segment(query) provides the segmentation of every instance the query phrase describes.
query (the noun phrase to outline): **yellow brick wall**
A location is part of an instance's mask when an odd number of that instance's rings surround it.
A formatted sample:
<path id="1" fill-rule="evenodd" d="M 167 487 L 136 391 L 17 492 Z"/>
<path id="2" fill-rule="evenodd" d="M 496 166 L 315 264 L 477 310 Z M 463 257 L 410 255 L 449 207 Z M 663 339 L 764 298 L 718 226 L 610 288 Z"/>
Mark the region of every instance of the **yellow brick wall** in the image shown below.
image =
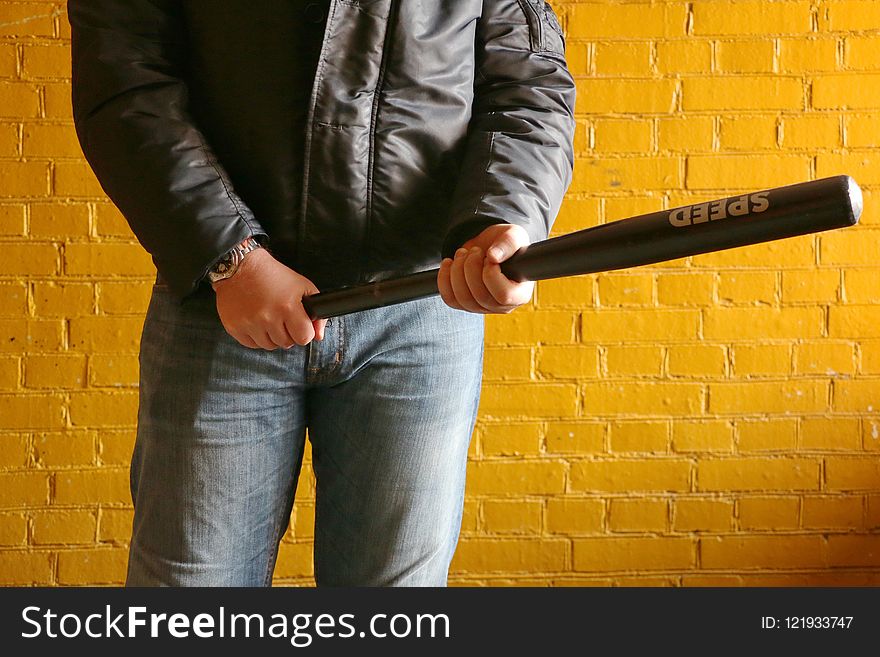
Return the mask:
<path id="1" fill-rule="evenodd" d="M 880 585 L 880 216 L 872 204 L 880 184 L 880 1 L 862 0 L 557 1 L 578 90 L 575 178 L 555 230 L 556 234 L 683 203 L 840 173 L 851 173 L 866 189 L 866 209 L 860 227 L 618 272 L 540 283 L 534 303 L 510 316 L 488 318 L 485 394 L 472 446 L 462 537 L 450 577 L 453 584 L 506 585 Z M 123 576 L 131 512 L 126 480 L 137 400 L 137 343 L 153 270 L 123 221 L 101 192 L 76 146 L 69 109 L 69 32 L 62 1 L 0 2 L 0 500 L 0 584 L 118 584 Z M 277 583 L 309 584 L 313 510 L 312 472 L 306 465 L 276 574 Z"/>

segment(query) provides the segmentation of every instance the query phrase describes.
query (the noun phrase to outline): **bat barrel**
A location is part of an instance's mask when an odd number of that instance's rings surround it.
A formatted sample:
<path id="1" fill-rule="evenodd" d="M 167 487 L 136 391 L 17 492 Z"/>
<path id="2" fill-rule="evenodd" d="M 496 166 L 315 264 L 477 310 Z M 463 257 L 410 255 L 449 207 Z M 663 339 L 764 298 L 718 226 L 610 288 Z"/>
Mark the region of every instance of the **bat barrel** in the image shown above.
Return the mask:
<path id="1" fill-rule="evenodd" d="M 512 280 L 542 280 L 632 267 L 849 226 L 858 222 L 863 206 L 861 190 L 851 177 L 842 175 L 636 216 L 535 243 L 515 254 L 501 265 L 502 272 Z M 303 298 L 303 305 L 311 318 L 326 318 L 381 307 L 437 294 L 437 268 L 397 278 L 325 292 Z"/>

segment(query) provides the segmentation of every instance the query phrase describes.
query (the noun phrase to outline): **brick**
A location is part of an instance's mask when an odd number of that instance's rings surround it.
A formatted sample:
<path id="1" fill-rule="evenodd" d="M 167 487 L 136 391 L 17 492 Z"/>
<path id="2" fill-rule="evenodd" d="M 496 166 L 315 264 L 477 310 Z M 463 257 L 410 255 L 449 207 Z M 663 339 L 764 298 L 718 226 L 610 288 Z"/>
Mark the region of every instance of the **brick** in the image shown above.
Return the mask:
<path id="1" fill-rule="evenodd" d="M 60 584 L 73 585 L 85 585 L 108 584 L 120 586 L 124 582 L 128 557 L 127 550 L 120 548 L 101 548 L 95 549 L 64 551 L 60 552 L 58 558 L 58 580 Z"/>
<path id="2" fill-rule="evenodd" d="M 73 120 L 71 99 L 72 95 L 71 83 L 68 81 L 46 81 L 41 84 L 44 91 L 44 97 L 45 101 L 44 105 L 46 118 L 52 119 Z"/>
<path id="3" fill-rule="evenodd" d="M 670 340 L 693 339 L 697 338 L 697 330 L 701 313 L 697 310 L 639 309 L 625 310 L 588 310 L 581 313 L 582 333 L 582 342 L 649 342 L 654 343 L 659 339 Z"/>
<path id="4" fill-rule="evenodd" d="M 683 274 L 664 274 L 657 275 L 657 296 L 660 304 L 675 306 L 706 306 L 713 304 L 714 275 L 691 273 Z"/>
<path id="5" fill-rule="evenodd" d="M 880 407 L 880 381 L 867 379 L 860 380 L 835 380 L 833 386 L 833 399 L 832 406 L 835 411 L 843 411 L 876 412 Z"/>
<path id="6" fill-rule="evenodd" d="M 828 557 L 829 565 L 833 567 L 841 566 L 848 567 L 875 567 L 880 565 L 880 536 L 874 535 L 830 535 L 828 539 Z"/>
<path id="7" fill-rule="evenodd" d="M 686 26 L 686 8 L 682 3 L 657 5 L 637 4 L 620 4 L 608 5 L 604 3 L 579 3 L 568 6 L 568 37 L 573 39 L 610 37 L 616 39 L 627 38 L 684 37 Z"/>
<path id="8" fill-rule="evenodd" d="M 61 347 L 61 334 L 62 324 L 58 321 L 0 320 L 0 353 L 5 352 L 18 353 L 36 351 L 52 351 Z"/>
<path id="9" fill-rule="evenodd" d="M 29 440 L 27 434 L 16 434 L 2 433 L 0 436 L 0 468 L 4 469 L 9 468 L 18 469 L 27 466 L 29 448 L 28 446 Z"/>
<path id="10" fill-rule="evenodd" d="M 19 158 L 19 145 L 18 124 L 0 124 L 0 157 Z"/>
<path id="11" fill-rule="evenodd" d="M 693 257 L 692 261 L 693 267 L 711 267 L 762 268 L 771 267 L 775 269 L 787 267 L 815 266 L 815 256 L 812 236 L 803 236 L 768 243 L 752 245 Z"/>
<path id="12" fill-rule="evenodd" d="M 603 500 L 593 499 L 552 498 L 547 501 L 546 516 L 547 532 L 571 535 L 599 533 L 603 528 L 604 506 Z"/>
<path id="13" fill-rule="evenodd" d="M 801 428 L 801 448 L 811 450 L 858 450 L 861 444 L 861 433 L 858 419 L 844 418 L 803 418 Z"/>
<path id="14" fill-rule="evenodd" d="M 486 350 L 484 354 L 483 373 L 484 379 L 489 381 L 518 380 L 529 379 L 531 375 L 532 363 L 532 350 L 526 347 L 518 348 L 509 348 L 491 348 Z"/>
<path id="15" fill-rule="evenodd" d="M 58 395 L 44 394 L 29 394 L 27 395 L 0 395 L 0 415 L 3 419 L 4 429 L 25 429 L 62 427 L 64 423 L 62 398 Z"/>
<path id="16" fill-rule="evenodd" d="M 585 192 L 613 191 L 621 188 L 627 190 L 661 190 L 682 187 L 682 168 L 680 159 L 674 157 L 656 156 L 654 157 L 602 158 L 598 157 L 580 159 L 574 170 L 571 189 L 572 193 Z"/>
<path id="17" fill-rule="evenodd" d="M 775 530 L 796 529 L 799 523 L 799 499 L 795 497 L 745 497 L 740 500 L 738 506 L 738 512 L 740 527 L 747 530 Z"/>
<path id="18" fill-rule="evenodd" d="M 702 151 L 710 151 L 712 148 L 714 127 L 712 119 L 708 117 L 660 118 L 658 122 L 658 146 L 661 151 L 672 151 L 692 153 Z"/>
<path id="19" fill-rule="evenodd" d="M 55 8 L 47 3 L 43 2 L 7 2 L 0 4 L 0 37 L 52 37 L 54 33 L 53 17 L 55 13 Z"/>
<path id="20" fill-rule="evenodd" d="M 133 429 L 128 430 L 102 430 L 99 434 L 99 460 L 102 465 L 106 465 L 127 466 L 130 462 L 135 440 L 135 433 Z"/>
<path id="21" fill-rule="evenodd" d="M 624 492 L 649 491 L 689 491 L 691 466 L 689 461 L 681 459 L 664 459 L 658 458 L 641 460 L 587 461 L 573 462 L 571 468 L 571 489 L 577 491 Z"/>
<path id="22" fill-rule="evenodd" d="M 808 116 L 786 117 L 782 120 L 781 145 L 785 148 L 797 149 L 801 148 L 812 149 L 819 147 L 835 148 L 841 145 L 841 131 L 838 118 L 833 116 Z"/>
<path id="23" fill-rule="evenodd" d="M 639 452 L 664 453 L 668 451 L 669 431 L 667 423 L 658 421 L 646 421 L 644 422 L 634 422 L 612 423 L 610 430 L 610 451 L 618 453 L 627 452 Z"/>
<path id="24" fill-rule="evenodd" d="M 853 374 L 855 370 L 855 361 L 852 344 L 824 342 L 804 343 L 795 346 L 795 374 L 808 374 L 815 373 L 836 376 L 840 374 Z"/>
<path id="25" fill-rule="evenodd" d="M 99 236 L 120 237 L 134 240 L 134 236 L 125 218 L 116 207 L 109 203 L 103 203 L 99 202 L 95 204 L 95 217 L 96 231 Z"/>
<path id="26" fill-rule="evenodd" d="M 706 569 L 739 569 L 800 568 L 821 567 L 825 565 L 822 548 L 822 538 L 818 536 L 732 536 L 728 537 L 704 537 L 700 541 L 701 566 Z"/>
<path id="27" fill-rule="evenodd" d="M 136 392 L 103 392 L 92 391 L 72 393 L 70 403 L 70 421 L 75 426 L 103 427 L 122 426 L 130 426 L 135 424 L 137 415 L 138 397 Z"/>
<path id="28" fill-rule="evenodd" d="M 733 368 L 736 377 L 741 378 L 763 376 L 790 375 L 792 367 L 791 347 L 787 345 L 749 345 L 745 344 L 736 346 L 731 349 Z"/>
<path id="29" fill-rule="evenodd" d="M 711 383 L 709 387 L 709 412 L 725 414 L 760 413 L 822 412 L 828 408 L 828 385 L 825 381 L 797 380 L 782 382 L 766 382 L 754 381 L 742 383 Z"/>
<path id="30" fill-rule="evenodd" d="M 530 455 L 537 456 L 540 451 L 540 424 L 535 422 L 522 424 L 513 424 L 505 422 L 505 423 L 482 427 L 480 433 L 480 442 L 483 454 L 489 456 L 513 456 Z"/>
<path id="31" fill-rule="evenodd" d="M 678 531 L 720 531 L 725 532 L 731 530 L 733 517 L 733 502 L 726 500 L 702 498 L 683 498 L 673 500 L 673 530 Z"/>
<path id="32" fill-rule="evenodd" d="M 659 211 L 663 209 L 663 201 L 662 197 L 645 196 L 628 196 L 630 197 L 617 198 L 609 197 L 604 200 L 606 223 L 622 219 L 630 218 L 638 215 L 647 214 Z"/>
<path id="33" fill-rule="evenodd" d="M 877 323 L 880 319 L 880 308 L 873 306 L 854 306 L 831 306 L 829 313 L 829 336 L 835 338 L 875 338 L 880 337 L 880 327 Z"/>
<path id="34" fill-rule="evenodd" d="M 54 168 L 53 185 L 54 195 L 60 197 L 104 198 L 104 192 L 89 166 L 85 162 L 75 161 L 56 161 Z"/>
<path id="35" fill-rule="evenodd" d="M 814 109 L 875 109 L 880 107 L 880 73 L 855 73 L 817 75 L 813 80 L 811 102 Z"/>
<path id="36" fill-rule="evenodd" d="M 297 543 L 293 544 L 285 544 L 280 547 L 279 554 L 274 574 L 275 578 L 296 577 L 309 577 L 313 576 L 313 570 L 312 547 L 311 543 Z"/>
<path id="37" fill-rule="evenodd" d="M 38 465 L 49 468 L 94 465 L 96 454 L 96 437 L 95 432 L 69 431 L 58 433 L 40 433 L 34 436 L 34 458 Z"/>
<path id="38" fill-rule="evenodd" d="M 74 318 L 70 320 L 70 348 L 78 351 L 91 353 L 95 352 L 116 353 L 120 352 L 137 353 L 143 322 L 143 318 L 125 318 L 97 316 Z"/>
<path id="39" fill-rule="evenodd" d="M 691 346 L 670 347 L 668 351 L 668 368 L 670 376 L 680 376 L 692 378 L 724 376 L 726 368 L 726 354 L 724 348 L 716 346 Z"/>
<path id="40" fill-rule="evenodd" d="M 595 47 L 595 71 L 597 75 L 622 75 L 629 74 L 633 75 L 644 74 L 650 70 L 651 46 L 650 42 L 643 42 L 628 41 L 623 42 L 598 43 Z"/>
<path id="41" fill-rule="evenodd" d="M 58 544 L 76 544 L 95 543 L 97 519 L 94 512 L 82 510 L 65 510 L 63 511 L 39 511 L 32 514 L 33 520 L 33 527 L 32 542 L 37 545 Z"/>
<path id="42" fill-rule="evenodd" d="M 58 268 L 58 252 L 55 246 L 51 244 L 31 243 L 16 244 L 14 249 L 8 249 L 4 257 L 0 262 L 0 275 L 10 276 L 31 275 L 52 275 L 56 273 Z"/>
<path id="43" fill-rule="evenodd" d="M 300 504 L 295 507 L 293 520 L 291 524 L 291 530 L 294 537 L 314 539 L 315 511 L 314 505 L 304 505 Z"/>
<path id="44" fill-rule="evenodd" d="M 595 276 L 588 275 L 575 277 L 555 279 L 537 282 L 537 306 L 539 310 L 565 307 L 580 309 L 595 306 L 594 296 Z M 565 336 L 570 338 L 571 324 L 567 324 Z"/>
<path id="45" fill-rule="evenodd" d="M 51 583 L 53 578 L 52 565 L 52 558 L 49 553 L 41 552 L 0 551 L 0 571 L 3 575 L 3 584 L 9 586 L 32 586 L 47 585 Z"/>
<path id="46" fill-rule="evenodd" d="M 819 23 L 823 28 L 834 31 L 859 31 L 873 29 L 880 29 L 880 7 L 872 0 L 830 0 L 827 4 L 827 25 Z M 824 18 L 821 13 L 819 18 Z"/>
<path id="47" fill-rule="evenodd" d="M 515 572 L 536 573 L 543 573 L 563 570 L 566 562 L 569 549 L 568 541 L 560 539 L 463 539 L 459 543 L 450 568 L 451 573 L 478 572 L 482 573 L 495 572 L 511 573 Z"/>
<path id="48" fill-rule="evenodd" d="M 155 277 L 155 269 L 149 256 L 139 245 L 133 244 L 107 243 L 95 244 L 68 244 L 65 253 L 65 272 L 72 275 L 113 275 Z"/>
<path id="49" fill-rule="evenodd" d="M 861 373 L 872 374 L 880 373 L 880 343 L 867 341 L 862 341 L 860 349 L 861 351 Z"/>
<path id="50" fill-rule="evenodd" d="M 38 472 L 24 472 L 6 473 L 0 472 L 0 508 L 14 508 L 24 506 L 40 506 L 46 504 L 49 496 L 49 480 L 47 474 Z"/>
<path id="51" fill-rule="evenodd" d="M 737 420 L 735 424 L 737 435 L 737 445 L 740 452 L 765 451 L 790 451 L 796 449 L 797 439 L 797 423 L 795 419 L 765 419 L 755 421 Z"/>
<path id="52" fill-rule="evenodd" d="M 25 232 L 25 206 L 22 204 L 0 204 L 0 235 L 5 236 L 23 236 Z"/>
<path id="53" fill-rule="evenodd" d="M 694 414 L 702 412 L 704 395 L 703 388 L 700 384 L 672 382 L 639 383 L 631 382 L 607 383 L 583 384 L 583 411 L 587 414 L 614 414 L 639 415 Z"/>
<path id="54" fill-rule="evenodd" d="M 729 458 L 727 459 L 703 460 L 697 466 L 697 486 L 699 491 L 798 490 L 817 490 L 820 484 L 819 473 L 819 460 L 803 458 Z"/>
<path id="55" fill-rule="evenodd" d="M 757 307 L 755 308 L 712 308 L 704 311 L 703 333 L 705 338 L 719 340 L 754 340 L 820 338 L 824 325 L 824 314 L 821 308 L 811 307 L 789 307 L 785 308 Z"/>
<path id="56" fill-rule="evenodd" d="M 688 73 L 703 73 L 710 70 L 712 57 L 711 43 L 707 41 L 692 40 L 682 41 L 665 40 L 657 43 L 657 68 L 662 73 L 677 75 Z"/>
<path id="57" fill-rule="evenodd" d="M 0 117 L 19 120 L 23 118 L 31 118 L 39 115 L 39 101 L 38 88 L 32 84 L 21 82 L 12 82 L 0 81 L 0 97 L 4 98 L 0 108 Z M 6 176 L 9 172 L 4 170 L 4 188 L 6 185 Z M 42 165 L 44 170 L 46 165 Z M 43 195 L 47 194 L 44 190 Z"/>
<path id="58" fill-rule="evenodd" d="M 642 376 L 660 376 L 663 366 L 663 353 L 661 348 L 652 346 L 608 346 L 606 350 L 605 358 L 607 372 L 610 377 L 629 376 L 637 375 Z"/>
<path id="59" fill-rule="evenodd" d="M 866 518 L 867 528 L 874 529 L 880 527 L 880 495 L 873 494 L 867 496 L 867 507 Z"/>
<path id="60" fill-rule="evenodd" d="M 692 539 L 667 537 L 607 538 L 596 538 L 580 539 L 573 541 L 574 570 L 595 572 L 637 570 L 641 571 L 691 569 L 696 561 L 696 543 Z"/>
<path id="61" fill-rule="evenodd" d="M 777 130 L 776 118 L 771 116 L 738 116 L 736 117 L 726 117 L 721 121 L 720 136 L 720 145 L 723 150 L 747 150 L 751 151 L 776 148 Z"/>
<path id="62" fill-rule="evenodd" d="M 93 386 L 110 386 L 114 387 L 131 386 L 137 386 L 139 377 L 139 366 L 137 356 L 126 354 L 113 354 L 109 355 L 94 355 L 89 360 L 88 372 L 89 384 Z"/>
<path id="63" fill-rule="evenodd" d="M 0 44 L 0 77 L 9 78 L 14 78 L 17 74 L 17 56 L 15 44 Z"/>
<path id="64" fill-rule="evenodd" d="M 863 527 L 864 504 L 862 496 L 804 496 L 803 501 L 803 527 L 810 529 L 858 529 Z"/>
<path id="65" fill-rule="evenodd" d="M 880 424 L 872 419 L 864 418 L 862 425 L 862 447 L 866 450 L 880 450 Z"/>
<path id="66" fill-rule="evenodd" d="M 81 388 L 85 386 L 85 369 L 86 359 L 84 354 L 54 354 L 52 355 L 33 355 L 25 358 L 25 386 L 32 388 Z"/>
<path id="67" fill-rule="evenodd" d="M 34 237 L 43 237 L 67 239 L 74 237 L 85 237 L 89 235 L 90 227 L 88 206 L 84 204 L 32 204 L 30 210 L 29 234 Z"/>
<path id="68" fill-rule="evenodd" d="M 595 143 L 594 148 L 597 152 L 608 153 L 643 153 L 651 150 L 652 140 L 652 122 L 644 120 L 620 119 L 600 119 L 595 122 Z"/>
<path id="69" fill-rule="evenodd" d="M 72 158 L 82 158 L 82 152 L 73 125 L 58 125 L 25 123 L 23 133 L 23 152 L 25 157 L 53 158 L 57 157 Z"/>
<path id="70" fill-rule="evenodd" d="M 653 276 L 649 274 L 612 274 L 608 275 L 600 275 L 597 280 L 600 304 L 609 307 L 618 306 L 651 305 L 653 298 Z"/>
<path id="71" fill-rule="evenodd" d="M 574 76 L 578 76 L 587 75 L 591 69 L 591 56 L 589 44 L 585 43 L 571 42 L 566 44 L 566 58 L 570 72 Z"/>
<path id="72" fill-rule="evenodd" d="M 71 73 L 70 48 L 62 44 L 36 44 L 32 45 L 24 45 L 22 69 L 23 76 L 27 79 L 58 78 L 69 78 Z"/>
<path id="73" fill-rule="evenodd" d="M 523 344 L 531 346 L 539 342 L 566 343 L 573 343 L 576 314 L 562 311 L 532 311 L 525 310 L 507 315 L 489 315 L 486 319 L 486 346 L 509 344 Z"/>
<path id="74" fill-rule="evenodd" d="M 577 97 L 575 111 L 579 114 L 619 113 L 634 114 L 644 114 L 651 113 L 664 114 L 674 110 L 676 81 L 667 79 L 608 79 L 595 78 L 576 80 L 576 93 Z"/>
<path id="75" fill-rule="evenodd" d="M 801 80 L 795 78 L 772 76 L 765 77 L 751 76 L 736 76 L 736 77 L 690 78 L 683 80 L 682 106 L 685 111 L 718 110 L 726 111 L 741 110 L 802 110 L 804 103 L 804 91 Z M 774 182 L 764 186 L 774 186 Z"/>
<path id="76" fill-rule="evenodd" d="M 537 372 L 546 378 L 595 378 L 598 374 L 599 354 L 596 346 L 552 346 L 540 347 L 537 353 Z"/>
<path id="77" fill-rule="evenodd" d="M 837 67 L 837 38 L 805 38 L 801 37 L 796 39 L 779 39 L 779 72 L 784 73 L 804 73 L 834 71 Z"/>
<path id="78" fill-rule="evenodd" d="M 599 223 L 600 211 L 600 205 L 598 199 L 577 199 L 567 198 L 562 205 L 553 227 L 552 234 L 556 235 L 590 227 Z M 539 282 L 538 286 L 556 283 L 565 283 L 573 279 Z"/>
<path id="79" fill-rule="evenodd" d="M 880 248 L 880 231 L 859 231 L 855 233 L 851 232 L 842 234 L 845 239 L 841 239 L 837 236 L 825 235 L 820 240 L 820 257 L 823 264 L 857 264 L 872 265 L 877 261 L 869 257 L 872 251 L 876 252 L 877 248 Z"/>
<path id="80" fill-rule="evenodd" d="M 0 315 L 5 316 L 15 316 L 27 314 L 27 289 L 23 283 L 15 282 L 7 283 L 0 283 Z"/>
<path id="81" fill-rule="evenodd" d="M 846 145 L 850 147 L 874 147 L 876 143 L 876 136 L 880 130 L 880 116 L 872 114 L 867 116 L 853 115 L 845 116 L 846 134 Z"/>
<path id="82" fill-rule="evenodd" d="M 695 3 L 693 9 L 693 34 L 698 35 L 773 35 L 782 33 L 793 34 L 809 33 L 812 29 L 810 3 L 806 1 L 794 2 L 767 2 L 753 0 L 742 2 L 719 1 L 708 3 Z"/>
<path id="83" fill-rule="evenodd" d="M 775 48 L 773 40 L 764 39 L 760 40 L 749 40 L 721 41 L 716 44 L 716 62 L 719 71 L 734 73 L 770 73 L 774 72 Z"/>
<path id="84" fill-rule="evenodd" d="M 676 420 L 673 424 L 672 437 L 672 450 L 677 453 L 696 452 L 731 452 L 733 447 L 733 428 L 730 422 L 717 420 L 701 421 Z"/>
<path id="85" fill-rule="evenodd" d="M 545 438 L 546 448 L 549 453 L 560 454 L 570 454 L 599 453 L 604 451 L 605 427 L 604 423 L 564 423 L 554 422 L 548 426 Z"/>
<path id="86" fill-rule="evenodd" d="M 131 533 L 133 514 L 132 510 L 128 509 L 101 509 L 99 513 L 98 522 L 98 542 L 124 542 L 129 540 Z"/>
<path id="87" fill-rule="evenodd" d="M 71 283 L 39 282 L 34 284 L 33 295 L 35 312 L 39 316 L 68 318 L 73 316 L 92 315 L 94 308 L 94 289 L 91 283 Z"/>
<path id="88" fill-rule="evenodd" d="M 46 197 L 49 191 L 48 182 L 48 164 L 40 162 L 0 161 L 0 179 L 4 180 L 0 191 L 0 198 L 27 197 Z"/>
<path id="89" fill-rule="evenodd" d="M 22 513 L 0 512 L 0 547 L 11 547 L 24 545 L 27 541 L 27 532 L 28 524 L 27 517 Z"/>
<path id="90" fill-rule="evenodd" d="M 114 469 L 104 468 L 78 471 L 65 471 L 55 474 L 54 504 L 131 504 L 128 473 L 127 469 Z"/>
<path id="91" fill-rule="evenodd" d="M 666 500 L 660 499 L 615 499 L 610 502 L 608 525 L 610 530 L 616 532 L 662 532 L 666 530 L 668 513 L 668 504 Z"/>
<path id="92" fill-rule="evenodd" d="M 483 503 L 483 512 L 486 531 L 493 534 L 536 534 L 541 532 L 542 504 L 538 502 L 525 501 L 488 500 Z"/>
<path id="93" fill-rule="evenodd" d="M 716 155 L 708 156 L 696 155 L 688 157 L 687 187 L 691 189 L 761 189 L 800 182 L 810 178 L 810 158 L 806 155 L 779 154 L 771 158 L 755 155 Z"/>
<path id="94" fill-rule="evenodd" d="M 526 415 L 534 417 L 569 417 L 575 415 L 577 387 L 569 384 L 531 383 L 519 385 L 503 384 L 484 384 L 480 404 L 481 415 L 489 417 L 512 417 Z"/>
<path id="95" fill-rule="evenodd" d="M 20 380 L 20 359 L 13 357 L 0 357 L 0 390 L 8 390 L 12 391 L 19 388 Z"/>
<path id="96" fill-rule="evenodd" d="M 101 282 L 98 286 L 98 311 L 102 314 L 125 314 L 144 315 L 148 306 L 152 291 L 152 284 L 148 282 L 126 281 L 124 282 Z"/>
<path id="97" fill-rule="evenodd" d="M 826 464 L 825 471 L 826 485 L 829 490 L 876 490 L 880 476 L 880 462 L 875 457 L 863 458 L 829 457 L 825 459 Z"/>
<path id="98" fill-rule="evenodd" d="M 838 271 L 832 270 L 817 270 L 813 271 L 783 271 L 781 288 L 782 300 L 784 304 L 809 302 L 830 303 L 836 302 L 840 296 L 840 275 Z"/>
<path id="99" fill-rule="evenodd" d="M 775 303 L 777 296 L 777 277 L 775 273 L 769 272 L 748 272 L 721 273 L 718 280 L 718 299 L 723 302 L 734 304 L 756 305 L 761 304 L 769 305 Z"/>
<path id="100" fill-rule="evenodd" d="M 565 486 L 565 466 L 562 462 L 550 461 L 533 462 L 511 461 L 481 461 L 469 464 L 467 474 L 467 489 L 470 495 L 501 495 L 515 493 L 519 495 L 549 495 L 563 493 Z"/>

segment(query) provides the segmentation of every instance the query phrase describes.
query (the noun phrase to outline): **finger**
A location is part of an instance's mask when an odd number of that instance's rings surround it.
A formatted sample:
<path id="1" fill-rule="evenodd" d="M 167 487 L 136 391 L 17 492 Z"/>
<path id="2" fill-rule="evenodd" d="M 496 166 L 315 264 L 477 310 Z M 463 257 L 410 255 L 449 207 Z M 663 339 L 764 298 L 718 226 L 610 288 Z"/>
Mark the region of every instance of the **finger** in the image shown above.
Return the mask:
<path id="1" fill-rule="evenodd" d="M 465 278 L 469 291 L 476 302 L 484 311 L 493 312 L 497 310 L 498 304 L 494 297 L 483 282 L 484 261 L 482 251 L 479 247 L 472 247 L 464 265 L 464 272 Z"/>
<path id="2" fill-rule="evenodd" d="M 464 249 L 459 249 L 456 253 L 451 267 L 450 278 L 454 296 L 462 309 L 472 312 L 485 312 L 485 310 L 474 298 L 468 286 L 464 269 L 466 261 L 471 253 Z"/>
<path id="3" fill-rule="evenodd" d="M 459 310 L 463 310 L 455 297 L 452 287 L 450 278 L 451 268 L 453 260 L 450 258 L 444 258 L 441 262 L 438 274 L 437 283 L 441 298 L 449 306 Z"/>
<path id="4" fill-rule="evenodd" d="M 499 265 L 487 263 L 483 270 L 483 282 L 496 303 L 504 312 L 508 312 L 530 300 L 534 287 L 534 282 L 526 281 L 519 283 L 511 281 L 502 272 Z"/>
<path id="5" fill-rule="evenodd" d="M 528 241 L 525 230 L 517 226 L 511 226 L 510 228 L 502 232 L 493 242 L 487 250 L 487 258 L 491 264 L 499 264 L 514 254 L 520 247 L 525 245 Z"/>
<path id="6" fill-rule="evenodd" d="M 260 347 L 250 337 L 245 334 L 239 333 L 235 333 L 227 331 L 231 337 L 243 346 L 252 349 L 259 349 Z"/>
<path id="7" fill-rule="evenodd" d="M 314 339 L 316 334 L 315 322 L 323 320 L 311 320 L 305 311 L 300 301 L 291 304 L 284 317 L 284 324 L 288 333 L 295 343 L 303 347 Z"/>
<path id="8" fill-rule="evenodd" d="M 315 335 L 315 340 L 321 341 L 324 339 L 327 322 L 327 319 L 321 319 L 317 320 L 312 321 L 313 328 Z"/>
<path id="9" fill-rule="evenodd" d="M 259 348 L 272 351 L 278 348 L 278 347 L 271 339 L 265 330 L 256 329 L 249 333 L 249 337 L 254 341 Z"/>
<path id="10" fill-rule="evenodd" d="M 281 320 L 272 324 L 267 327 L 267 333 L 271 341 L 278 347 L 284 349 L 288 349 L 295 345 L 295 341 L 288 331 L 285 325 Z"/>

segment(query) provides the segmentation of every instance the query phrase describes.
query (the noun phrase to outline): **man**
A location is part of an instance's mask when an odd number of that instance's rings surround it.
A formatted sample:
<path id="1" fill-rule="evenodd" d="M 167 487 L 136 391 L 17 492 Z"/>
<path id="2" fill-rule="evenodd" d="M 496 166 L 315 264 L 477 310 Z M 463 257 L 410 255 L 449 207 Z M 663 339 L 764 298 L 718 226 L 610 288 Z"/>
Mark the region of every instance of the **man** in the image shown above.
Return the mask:
<path id="1" fill-rule="evenodd" d="M 497 265 L 522 246 L 546 236 L 571 176 L 574 86 L 564 61 L 562 32 L 552 11 L 542 0 L 257 0 L 69 0 L 72 33 L 74 118 L 82 147 L 103 187 L 154 259 L 158 273 L 141 340 L 138 433 L 131 468 L 135 513 L 127 580 L 128 585 L 268 585 L 290 512 L 307 428 L 316 478 L 315 577 L 318 585 L 444 585 L 460 527 L 467 449 L 476 415 L 482 363 L 482 313 L 510 311 L 530 299 L 533 284 L 510 282 Z M 440 297 L 323 321 L 310 321 L 300 304 L 304 294 L 429 269 L 441 256 Z"/>

